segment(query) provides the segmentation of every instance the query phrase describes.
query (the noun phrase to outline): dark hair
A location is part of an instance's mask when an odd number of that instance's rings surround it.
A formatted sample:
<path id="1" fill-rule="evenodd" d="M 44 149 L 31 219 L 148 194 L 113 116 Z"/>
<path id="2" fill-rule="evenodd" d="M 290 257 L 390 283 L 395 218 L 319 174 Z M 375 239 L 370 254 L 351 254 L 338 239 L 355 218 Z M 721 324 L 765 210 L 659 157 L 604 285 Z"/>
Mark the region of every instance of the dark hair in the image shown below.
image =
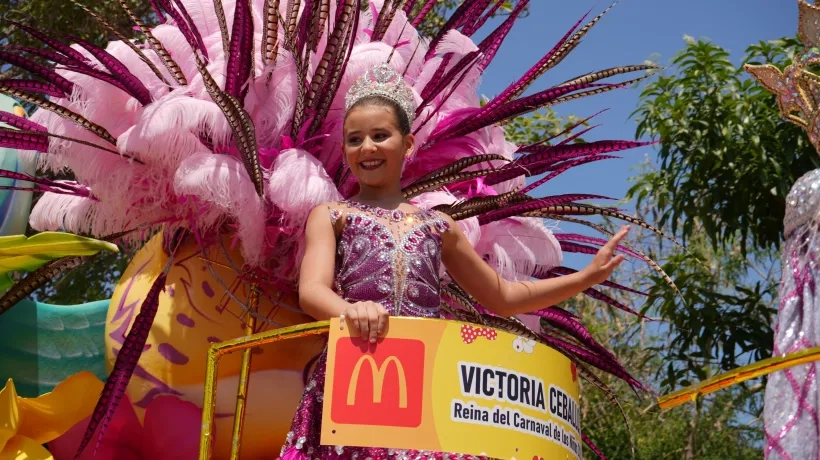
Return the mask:
<path id="1" fill-rule="evenodd" d="M 396 119 L 399 130 L 403 136 L 411 133 L 411 126 L 407 115 L 396 102 L 383 96 L 377 95 L 370 95 L 358 100 L 355 104 L 352 105 L 348 111 L 348 113 L 355 108 L 360 107 L 371 106 L 386 107 L 391 109 Z"/>

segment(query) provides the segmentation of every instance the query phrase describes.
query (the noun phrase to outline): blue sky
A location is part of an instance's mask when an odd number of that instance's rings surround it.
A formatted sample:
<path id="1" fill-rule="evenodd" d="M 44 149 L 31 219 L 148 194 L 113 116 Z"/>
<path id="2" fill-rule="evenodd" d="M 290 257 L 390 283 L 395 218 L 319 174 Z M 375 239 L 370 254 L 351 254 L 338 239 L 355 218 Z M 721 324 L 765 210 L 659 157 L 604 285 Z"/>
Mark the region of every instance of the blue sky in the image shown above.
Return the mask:
<path id="1" fill-rule="evenodd" d="M 622 0 L 591 30 L 582 43 L 567 59 L 539 79 L 529 90 L 536 91 L 587 72 L 619 65 L 639 64 L 650 58 L 666 65 L 674 54 L 684 47 L 684 33 L 698 38 L 705 37 L 731 51 L 737 63 L 747 46 L 760 40 L 770 40 L 795 34 L 797 21 L 797 0 Z M 487 96 L 495 95 L 524 72 L 557 42 L 564 33 L 591 7 L 593 16 L 607 7 L 609 2 L 586 0 L 535 0 L 530 2 L 530 15 L 518 21 L 494 61 L 485 74 L 480 91 Z M 595 123 L 603 124 L 589 135 L 587 139 L 634 139 L 636 122 L 628 117 L 637 106 L 640 89 L 627 88 L 561 105 L 556 108 L 560 115 L 588 116 L 606 107 L 610 110 L 595 118 Z M 623 160 L 611 160 L 580 167 L 550 182 L 550 189 L 561 192 L 578 191 L 597 193 L 620 198 L 625 195 L 631 167 L 653 152 L 650 147 L 623 152 Z"/>
<path id="2" fill-rule="evenodd" d="M 537 91 L 587 72 L 620 65 L 640 64 L 649 59 L 667 66 L 674 54 L 685 46 L 684 35 L 708 39 L 730 51 L 735 62 L 739 63 L 746 48 L 755 42 L 795 35 L 797 23 L 797 0 L 622 0 L 588 33 L 583 42 L 557 67 L 551 70 L 532 85 L 530 92 Z M 480 91 L 487 96 L 495 95 L 523 73 L 557 42 L 563 35 L 587 10 L 592 9 L 591 18 L 609 6 L 609 1 L 577 0 L 532 0 L 529 16 L 519 20 L 484 76 Z M 538 191 L 538 195 L 578 192 L 599 194 L 620 199 L 626 195 L 633 166 L 649 157 L 654 158 L 654 149 L 647 147 L 621 152 L 622 159 L 609 160 L 578 167 L 556 178 Z M 629 116 L 637 107 L 640 89 L 635 87 L 622 89 L 557 106 L 558 115 L 589 116 L 604 108 L 610 109 L 593 120 L 601 125 L 586 136 L 587 140 L 608 139 L 634 139 L 636 124 Z M 566 262 L 574 267 L 589 259 L 570 256 Z M 564 226 L 568 231 L 587 233 L 576 226 Z"/>

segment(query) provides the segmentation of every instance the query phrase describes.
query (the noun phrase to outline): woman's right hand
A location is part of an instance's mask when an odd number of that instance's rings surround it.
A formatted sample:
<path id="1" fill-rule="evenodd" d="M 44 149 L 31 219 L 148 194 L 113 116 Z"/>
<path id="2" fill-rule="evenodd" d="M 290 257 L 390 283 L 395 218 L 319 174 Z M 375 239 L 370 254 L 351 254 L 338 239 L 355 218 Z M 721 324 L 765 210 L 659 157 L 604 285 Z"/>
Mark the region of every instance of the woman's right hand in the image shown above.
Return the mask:
<path id="1" fill-rule="evenodd" d="M 386 327 L 389 316 L 388 310 L 379 303 L 369 302 L 359 302 L 352 304 L 344 310 L 341 316 L 341 328 L 344 329 L 346 323 L 354 330 L 358 331 L 363 341 L 368 341 L 371 343 L 376 343 L 378 336 L 383 333 Z"/>

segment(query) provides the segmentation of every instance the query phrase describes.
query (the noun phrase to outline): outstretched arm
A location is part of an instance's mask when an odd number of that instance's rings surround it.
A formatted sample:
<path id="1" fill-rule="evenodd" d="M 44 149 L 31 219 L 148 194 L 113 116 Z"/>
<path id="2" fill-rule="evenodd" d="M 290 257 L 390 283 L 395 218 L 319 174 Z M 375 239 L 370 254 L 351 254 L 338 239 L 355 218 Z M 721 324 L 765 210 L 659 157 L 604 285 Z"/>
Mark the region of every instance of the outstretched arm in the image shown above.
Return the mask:
<path id="1" fill-rule="evenodd" d="M 375 342 L 377 337 L 385 328 L 388 318 L 388 312 L 384 307 L 373 302 L 362 302 L 351 304 L 340 297 L 333 289 L 336 243 L 335 233 L 327 206 L 319 206 L 312 211 L 306 224 L 306 251 L 301 265 L 299 279 L 299 303 L 304 312 L 318 320 L 324 320 L 334 317 L 342 317 L 342 328 L 346 323 L 355 330 L 359 330 L 362 339 Z"/>
<path id="2" fill-rule="evenodd" d="M 569 275 L 543 280 L 512 282 L 504 280 L 477 254 L 459 227 L 448 217 L 452 230 L 443 234 L 443 245 L 442 260 L 453 279 L 480 303 L 496 314 L 503 316 L 510 316 L 526 313 L 557 304 L 607 279 L 618 265 L 624 260 L 623 256 L 614 254 L 618 244 L 627 234 L 630 227 L 624 227 L 601 249 L 585 269 Z"/>

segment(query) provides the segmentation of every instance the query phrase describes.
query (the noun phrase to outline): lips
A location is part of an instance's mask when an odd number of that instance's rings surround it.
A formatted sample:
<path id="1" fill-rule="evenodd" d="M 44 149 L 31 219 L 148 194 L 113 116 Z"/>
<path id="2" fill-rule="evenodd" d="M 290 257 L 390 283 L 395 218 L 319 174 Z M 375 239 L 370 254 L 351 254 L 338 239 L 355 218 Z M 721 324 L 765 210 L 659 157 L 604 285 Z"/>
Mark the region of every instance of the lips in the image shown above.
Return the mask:
<path id="1" fill-rule="evenodd" d="M 377 169 L 382 166 L 385 162 L 384 160 L 367 160 L 369 161 L 364 161 L 360 163 L 359 164 L 360 168 L 368 171 Z"/>

